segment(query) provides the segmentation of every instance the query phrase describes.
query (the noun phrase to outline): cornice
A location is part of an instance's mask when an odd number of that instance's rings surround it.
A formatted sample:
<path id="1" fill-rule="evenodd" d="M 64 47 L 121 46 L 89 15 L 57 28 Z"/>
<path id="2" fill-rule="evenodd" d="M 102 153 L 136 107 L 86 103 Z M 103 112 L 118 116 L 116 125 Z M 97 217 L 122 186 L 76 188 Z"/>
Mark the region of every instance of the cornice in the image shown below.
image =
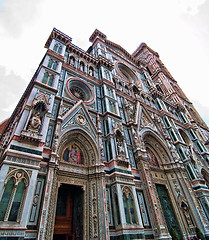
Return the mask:
<path id="1" fill-rule="evenodd" d="M 45 48 L 48 48 L 53 38 L 54 39 L 55 39 L 61 42 L 65 45 L 68 45 L 70 42 L 71 44 L 72 38 L 62 32 L 55 28 L 54 27 L 45 45 Z"/>
<path id="2" fill-rule="evenodd" d="M 112 62 L 108 59 L 100 55 L 96 58 L 91 55 L 83 50 L 79 48 L 75 45 L 74 44 L 70 44 L 69 47 L 68 45 L 66 51 L 72 52 L 83 58 L 89 62 L 90 62 L 97 66 L 103 65 L 111 70 L 115 67 L 114 66 Z"/>
<path id="3" fill-rule="evenodd" d="M 119 45 L 114 43 L 114 42 L 111 41 L 106 39 L 105 42 L 107 45 L 108 46 L 113 47 L 119 50 L 120 52 L 121 50 L 121 53 L 125 55 L 126 59 L 127 58 L 136 64 L 137 66 L 140 65 L 140 61 L 139 60 L 135 58 L 123 48 Z"/>
<path id="4" fill-rule="evenodd" d="M 52 57 L 53 57 L 62 62 L 64 62 L 64 57 L 54 51 L 53 51 L 50 49 L 48 49 L 46 53 L 47 54 Z"/>
<path id="5" fill-rule="evenodd" d="M 104 39 L 106 39 L 106 35 L 102 33 L 102 32 L 97 29 L 95 29 L 95 30 L 92 34 L 89 39 L 90 42 L 93 42 L 97 36 L 98 37 Z"/>
<path id="6" fill-rule="evenodd" d="M 152 53 L 159 58 L 159 54 L 153 50 L 149 47 L 148 47 L 146 43 L 141 43 L 139 47 L 133 52 L 132 56 L 136 58 L 140 53 L 143 53 L 141 52 L 145 49 L 143 48 L 146 48 Z"/>
<path id="7" fill-rule="evenodd" d="M 55 94 L 59 91 L 57 89 L 47 85 L 41 82 L 35 81 L 34 82 L 34 86 L 38 86 L 42 88 L 46 89 L 50 91 L 54 94 Z"/>
<path id="8" fill-rule="evenodd" d="M 97 82 L 99 85 L 101 81 L 99 80 L 95 77 L 88 75 L 90 74 L 85 73 L 82 71 L 74 67 L 69 64 L 65 63 L 64 62 L 62 68 L 68 71 L 72 71 L 70 72 L 81 78 L 91 82 L 93 83 Z"/>

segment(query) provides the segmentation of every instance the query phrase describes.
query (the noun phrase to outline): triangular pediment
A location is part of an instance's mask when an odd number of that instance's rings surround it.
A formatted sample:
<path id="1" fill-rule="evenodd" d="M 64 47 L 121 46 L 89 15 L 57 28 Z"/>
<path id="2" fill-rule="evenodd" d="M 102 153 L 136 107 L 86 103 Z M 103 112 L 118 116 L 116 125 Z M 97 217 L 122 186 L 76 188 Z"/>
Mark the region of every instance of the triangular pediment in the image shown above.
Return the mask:
<path id="1" fill-rule="evenodd" d="M 68 111 L 65 114 L 62 118 L 62 126 L 61 130 L 64 131 L 67 129 L 76 129 L 74 128 L 82 129 L 85 131 L 86 131 L 95 138 L 96 138 L 97 134 L 97 129 L 92 119 L 90 114 L 89 114 L 88 110 L 82 100 L 76 104 Z"/>
<path id="2" fill-rule="evenodd" d="M 149 128 L 155 131 L 157 131 L 157 128 L 153 120 L 147 111 L 143 108 L 141 110 L 139 125 L 140 130 L 141 129 L 145 128 Z"/>

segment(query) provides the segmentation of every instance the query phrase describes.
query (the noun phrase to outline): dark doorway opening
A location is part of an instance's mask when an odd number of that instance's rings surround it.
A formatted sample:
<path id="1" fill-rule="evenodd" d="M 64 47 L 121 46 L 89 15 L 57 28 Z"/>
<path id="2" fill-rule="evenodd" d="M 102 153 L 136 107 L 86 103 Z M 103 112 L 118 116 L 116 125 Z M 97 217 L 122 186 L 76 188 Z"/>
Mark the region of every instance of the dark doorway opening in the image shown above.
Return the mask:
<path id="1" fill-rule="evenodd" d="M 173 228 L 177 234 L 179 238 L 179 239 L 183 239 L 181 233 L 179 225 L 173 208 L 168 192 L 165 186 L 166 185 L 156 184 L 156 187 L 158 194 L 161 205 L 165 218 L 169 232 L 171 231 L 171 228 Z"/>
<path id="2" fill-rule="evenodd" d="M 83 192 L 81 188 L 81 187 L 74 186 L 72 185 L 62 184 L 59 189 L 58 194 L 56 211 L 55 222 L 53 240 L 82 240 L 83 238 Z"/>

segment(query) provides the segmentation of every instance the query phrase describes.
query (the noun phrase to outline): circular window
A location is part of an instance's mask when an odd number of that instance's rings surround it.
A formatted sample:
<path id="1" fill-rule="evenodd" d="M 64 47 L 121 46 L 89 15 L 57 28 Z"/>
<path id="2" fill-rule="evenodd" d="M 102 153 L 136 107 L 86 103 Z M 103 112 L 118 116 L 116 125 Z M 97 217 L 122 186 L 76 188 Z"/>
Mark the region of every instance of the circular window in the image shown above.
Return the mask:
<path id="1" fill-rule="evenodd" d="M 129 67 L 122 63 L 117 62 L 116 65 L 116 67 L 121 76 L 124 77 L 130 81 L 137 82 L 139 81 L 138 78 L 134 72 Z"/>
<path id="2" fill-rule="evenodd" d="M 77 98 L 82 100 L 85 101 L 86 97 L 86 95 L 84 91 L 80 88 L 76 86 L 71 86 L 70 88 L 70 92 Z"/>
<path id="3" fill-rule="evenodd" d="M 66 86 L 67 91 L 71 97 L 72 97 L 77 100 L 83 100 L 85 102 L 91 102 L 93 100 L 94 96 L 93 92 L 90 87 L 89 85 L 88 85 L 84 82 L 79 79 L 72 78 L 67 81 Z"/>

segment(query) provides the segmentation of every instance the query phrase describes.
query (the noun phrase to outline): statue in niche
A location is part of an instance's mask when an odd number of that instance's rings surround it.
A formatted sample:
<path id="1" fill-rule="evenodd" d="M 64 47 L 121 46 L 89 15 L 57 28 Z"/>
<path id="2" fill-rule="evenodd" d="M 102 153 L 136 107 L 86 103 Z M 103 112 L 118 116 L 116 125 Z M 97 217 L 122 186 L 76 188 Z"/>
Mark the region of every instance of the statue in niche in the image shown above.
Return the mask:
<path id="1" fill-rule="evenodd" d="M 174 145 L 172 143 L 171 145 L 171 154 L 174 160 L 179 160 L 179 156 L 176 150 Z"/>
<path id="2" fill-rule="evenodd" d="M 89 75 L 92 76 L 93 76 L 93 70 L 90 66 L 89 71 Z"/>
<path id="3" fill-rule="evenodd" d="M 185 218 L 186 221 L 189 227 L 193 227 L 193 225 L 189 211 L 189 207 L 183 202 L 182 201 L 181 205 Z"/>
<path id="4" fill-rule="evenodd" d="M 133 141 L 136 148 L 139 148 L 140 147 L 140 143 L 138 137 L 137 132 L 133 129 L 132 133 L 133 131 Z"/>
<path id="5" fill-rule="evenodd" d="M 141 135 L 139 137 L 139 141 L 141 149 L 145 150 L 146 148 L 145 149 L 145 144 Z"/>
<path id="6" fill-rule="evenodd" d="M 171 155 L 172 156 L 174 160 L 179 160 L 180 158 L 174 145 L 171 141 L 171 140 L 167 138 L 166 141 L 168 147 L 170 151 Z"/>
<path id="7" fill-rule="evenodd" d="M 167 145 L 170 151 L 172 148 L 171 142 L 169 138 L 167 138 L 166 141 Z"/>
<path id="8" fill-rule="evenodd" d="M 124 151 L 123 144 L 121 141 L 117 141 L 117 143 L 118 155 L 124 155 Z"/>
<path id="9" fill-rule="evenodd" d="M 74 66 L 75 65 L 75 61 L 74 57 L 70 57 L 70 65 Z"/>
<path id="10" fill-rule="evenodd" d="M 127 106 L 128 114 L 129 114 L 129 118 L 132 122 L 134 119 L 135 112 L 134 109 L 134 105 L 129 102 Z"/>
<path id="11" fill-rule="evenodd" d="M 48 108 L 47 107 L 48 102 L 46 102 L 46 100 L 45 95 L 41 94 L 40 96 L 34 99 L 33 103 L 33 107 L 31 117 L 29 121 L 28 128 L 28 130 L 30 130 L 34 132 L 40 132 L 42 123 L 43 117 L 46 112 Z"/>
<path id="12" fill-rule="evenodd" d="M 192 151 L 193 153 L 192 148 L 191 144 L 190 143 L 189 148 L 188 146 L 185 150 L 186 157 L 193 160 L 194 156 L 193 158 Z"/>
<path id="13" fill-rule="evenodd" d="M 34 131 L 39 132 L 41 125 L 41 119 L 40 112 L 34 112 L 36 113 L 32 114 L 29 124 L 28 129 Z"/>
<path id="14" fill-rule="evenodd" d="M 116 139 L 117 145 L 118 155 L 124 155 L 123 138 L 124 139 L 123 135 L 122 134 L 119 130 L 116 130 Z"/>
<path id="15" fill-rule="evenodd" d="M 190 144 L 189 147 L 190 158 L 194 167 L 195 170 L 198 175 L 201 175 L 201 171 L 202 165 L 201 160 L 199 158 L 198 152 L 197 154 L 192 144 Z"/>
<path id="16" fill-rule="evenodd" d="M 56 152 L 57 147 L 58 145 L 59 133 L 61 129 L 60 130 L 61 126 L 60 128 L 60 124 L 59 122 L 56 128 L 56 130 L 54 136 L 54 140 L 52 146 L 52 152 Z"/>

